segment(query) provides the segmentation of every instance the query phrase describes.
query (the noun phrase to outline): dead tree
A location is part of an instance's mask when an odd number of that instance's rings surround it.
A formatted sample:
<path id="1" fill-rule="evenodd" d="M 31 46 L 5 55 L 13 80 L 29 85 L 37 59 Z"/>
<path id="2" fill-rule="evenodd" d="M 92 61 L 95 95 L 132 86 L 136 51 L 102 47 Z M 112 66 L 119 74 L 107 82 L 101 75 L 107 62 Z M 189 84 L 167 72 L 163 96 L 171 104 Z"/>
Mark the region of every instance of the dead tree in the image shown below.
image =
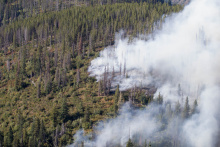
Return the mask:
<path id="1" fill-rule="evenodd" d="M 7 59 L 6 64 L 7 70 L 9 73 L 10 69 L 10 59 Z"/>

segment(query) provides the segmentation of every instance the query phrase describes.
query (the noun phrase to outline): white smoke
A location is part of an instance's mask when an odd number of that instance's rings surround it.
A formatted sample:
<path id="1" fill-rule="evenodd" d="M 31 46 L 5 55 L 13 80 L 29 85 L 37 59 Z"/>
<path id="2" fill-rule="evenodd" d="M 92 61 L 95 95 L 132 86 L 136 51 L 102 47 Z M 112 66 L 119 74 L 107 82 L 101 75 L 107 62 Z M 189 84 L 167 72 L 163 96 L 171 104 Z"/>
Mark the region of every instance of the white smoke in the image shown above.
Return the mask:
<path id="1" fill-rule="evenodd" d="M 199 102 L 199 113 L 192 116 L 191 118 L 181 125 L 181 134 L 186 145 L 195 147 L 216 146 L 219 128 L 219 122 L 220 86 L 219 88 L 220 80 L 220 4 L 220 0 L 194 0 L 180 13 L 169 17 L 163 25 L 163 29 L 157 32 L 153 39 L 149 39 L 148 41 L 136 39 L 132 43 L 128 43 L 130 39 L 118 39 L 115 47 L 110 46 L 100 53 L 100 56 L 91 62 L 89 69 L 91 76 L 96 76 L 99 81 L 102 77 L 106 67 L 111 71 L 114 67 L 115 74 L 113 86 L 119 84 L 121 90 L 125 90 L 135 86 L 147 86 L 152 84 L 158 88 L 157 93 L 161 93 L 164 97 L 165 101 L 177 102 L 180 98 L 177 94 L 177 88 L 179 83 L 181 86 L 182 97 L 189 96 L 189 100 L 191 104 L 197 98 Z M 125 137 L 129 129 L 120 124 L 127 124 L 130 128 L 131 132 L 137 130 L 137 132 L 146 132 L 148 137 L 152 137 L 161 124 L 157 124 L 153 117 L 149 113 L 153 112 L 152 108 L 148 111 L 144 110 L 140 111 L 134 116 L 130 115 L 126 116 L 127 111 L 123 111 L 117 118 L 106 124 L 97 137 L 93 144 L 97 146 L 103 146 L 109 141 L 113 140 L 119 143 L 117 139 Z M 123 72 L 125 66 L 127 75 L 119 74 L 120 70 Z M 124 141 L 120 143 L 124 146 Z"/>

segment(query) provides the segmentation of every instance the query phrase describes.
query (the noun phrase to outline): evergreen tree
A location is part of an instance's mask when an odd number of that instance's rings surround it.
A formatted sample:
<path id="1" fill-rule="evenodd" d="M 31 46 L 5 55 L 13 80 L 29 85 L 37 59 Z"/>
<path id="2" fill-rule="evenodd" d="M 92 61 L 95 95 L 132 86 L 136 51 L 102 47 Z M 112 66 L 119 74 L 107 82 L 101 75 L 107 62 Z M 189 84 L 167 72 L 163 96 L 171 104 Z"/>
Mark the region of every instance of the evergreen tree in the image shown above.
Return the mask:
<path id="1" fill-rule="evenodd" d="M 10 125 L 8 134 L 9 140 L 9 142 L 13 142 L 13 137 L 14 139 L 13 132 L 11 127 Z"/>
<path id="2" fill-rule="evenodd" d="M 23 146 L 23 129 L 24 119 L 21 112 L 19 110 L 18 115 L 18 134 L 19 132 L 18 136 L 20 141 L 21 146 Z"/>
<path id="3" fill-rule="evenodd" d="M 90 113 L 88 107 L 88 105 L 85 109 L 84 116 L 85 122 L 89 122 L 90 120 Z"/>
<path id="4" fill-rule="evenodd" d="M 156 99 L 157 103 L 161 105 L 162 103 L 163 105 L 163 96 L 159 93 L 158 97 Z"/>
<path id="5" fill-rule="evenodd" d="M 34 135 L 37 139 L 39 137 L 40 129 L 40 120 L 41 119 L 38 118 L 34 119 L 34 123 L 33 121 L 34 125 Z"/>
<path id="6" fill-rule="evenodd" d="M 23 134 L 23 146 L 28 146 L 28 136 L 27 131 L 28 130 L 24 129 Z"/>
<path id="7" fill-rule="evenodd" d="M 182 113 L 182 117 L 186 119 L 189 117 L 190 108 L 188 98 L 188 96 L 185 101 L 185 103 L 184 108 Z"/>
<path id="8" fill-rule="evenodd" d="M 44 125 L 44 121 L 42 119 L 40 125 L 39 139 L 42 145 L 45 141 L 46 135 L 46 129 Z"/>
<path id="9" fill-rule="evenodd" d="M 115 113 L 117 113 L 118 107 L 119 93 L 119 86 L 118 84 L 115 92 L 114 105 L 114 109 Z"/>
<path id="10" fill-rule="evenodd" d="M 79 69 L 77 69 L 77 73 L 76 77 L 77 81 L 76 80 L 77 84 L 76 82 L 77 86 L 78 87 L 79 87 L 80 77 L 80 73 Z"/>
<path id="11" fill-rule="evenodd" d="M 149 142 L 148 147 L 151 147 L 151 142 Z"/>
<path id="12" fill-rule="evenodd" d="M 7 147 L 11 147 L 12 145 L 13 140 L 14 136 L 13 138 L 13 132 L 11 127 L 9 127 L 9 130 L 5 131 L 4 138 L 4 146 Z"/>
<path id="13" fill-rule="evenodd" d="M 58 116 L 59 114 L 56 106 L 54 106 L 51 113 L 51 117 L 53 124 L 54 127 L 56 127 L 58 123 Z"/>
<path id="14" fill-rule="evenodd" d="M 26 76 L 26 68 L 27 54 L 27 50 L 25 45 L 23 49 L 22 48 L 22 53 L 21 66 L 21 73 L 22 77 Z"/>
<path id="15" fill-rule="evenodd" d="M 40 98 L 41 96 L 41 75 L 37 82 L 37 98 Z"/>
<path id="16" fill-rule="evenodd" d="M 19 147 L 23 145 L 21 143 L 20 145 L 19 139 L 19 135 L 17 133 L 14 137 L 13 143 L 13 147 Z"/>
<path id="17" fill-rule="evenodd" d="M 134 147 L 134 146 L 130 138 L 129 139 L 127 143 L 126 147 Z"/>
<path id="18" fill-rule="evenodd" d="M 63 99 L 61 107 L 60 116 L 62 121 L 65 122 L 66 119 L 68 115 L 68 108 L 66 100 L 66 97 L 63 97 Z"/>
<path id="19" fill-rule="evenodd" d="M 197 100 L 195 100 L 193 106 L 192 110 L 192 114 L 194 114 L 196 112 L 198 105 Z"/>
<path id="20" fill-rule="evenodd" d="M 175 115 L 179 115 L 181 111 L 181 107 L 179 101 L 176 103 L 175 109 L 175 113 L 174 111 Z"/>
<path id="21" fill-rule="evenodd" d="M 144 146 L 142 147 L 148 147 L 147 144 L 147 142 L 145 138 Z"/>

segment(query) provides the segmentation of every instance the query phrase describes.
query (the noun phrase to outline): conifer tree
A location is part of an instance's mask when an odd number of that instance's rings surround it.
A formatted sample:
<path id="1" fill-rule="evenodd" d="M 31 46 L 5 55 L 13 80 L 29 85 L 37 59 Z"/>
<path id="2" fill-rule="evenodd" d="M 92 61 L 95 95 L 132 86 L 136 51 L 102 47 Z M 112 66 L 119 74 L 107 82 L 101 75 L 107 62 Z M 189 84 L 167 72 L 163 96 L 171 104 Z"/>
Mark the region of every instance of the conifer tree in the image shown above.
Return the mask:
<path id="1" fill-rule="evenodd" d="M 77 86 L 78 87 L 79 87 L 80 77 L 80 73 L 79 69 L 77 69 L 77 73 L 76 77 L 77 81 L 76 80 L 77 84 L 76 82 Z"/>
<path id="2" fill-rule="evenodd" d="M 54 105 L 51 113 L 51 117 L 53 124 L 54 127 L 56 127 L 58 123 L 58 116 L 59 114 L 56 106 L 55 107 Z"/>
<path id="3" fill-rule="evenodd" d="M 161 104 L 159 105 L 163 104 L 163 97 L 159 92 L 159 94 L 156 100 L 158 104 Z"/>
<path id="4" fill-rule="evenodd" d="M 142 147 L 148 147 L 147 144 L 147 142 L 145 138 L 144 146 Z"/>
<path id="5" fill-rule="evenodd" d="M 151 147 L 151 142 L 149 142 L 148 147 Z"/>
<path id="6" fill-rule="evenodd" d="M 40 120 L 41 119 L 38 118 L 34 119 L 34 123 L 33 121 L 34 125 L 34 135 L 37 139 L 39 137 L 40 129 Z"/>
<path id="7" fill-rule="evenodd" d="M 27 51 L 26 46 L 25 46 L 22 51 L 22 55 L 21 64 L 21 73 L 22 77 L 26 76 L 26 65 L 27 55 Z"/>
<path id="8" fill-rule="evenodd" d="M 41 75 L 37 82 L 37 98 L 40 98 L 41 96 Z"/>
<path id="9" fill-rule="evenodd" d="M 63 97 L 63 99 L 61 107 L 60 116 L 62 121 L 65 122 L 66 119 L 68 115 L 68 108 L 67 104 L 66 97 Z"/>
<path id="10" fill-rule="evenodd" d="M 118 108 L 119 92 L 119 86 L 118 84 L 115 92 L 114 104 L 114 108 L 115 114 L 117 112 Z"/>
<path id="11" fill-rule="evenodd" d="M 24 120 L 21 112 L 19 110 L 18 115 L 18 134 L 19 132 L 18 136 L 20 141 L 21 146 L 23 146 L 23 128 Z"/>
<path id="12" fill-rule="evenodd" d="M 197 100 L 195 100 L 193 106 L 192 110 L 192 114 L 194 114 L 196 112 L 198 105 Z"/>
<path id="13" fill-rule="evenodd" d="M 174 111 L 175 115 L 179 115 L 181 111 L 181 107 L 179 101 L 176 103 L 175 109 L 175 113 Z"/>
<path id="14" fill-rule="evenodd" d="M 40 125 L 39 139 L 42 145 L 45 141 L 46 133 L 46 129 L 44 125 L 44 121 L 42 119 Z"/>
<path id="15" fill-rule="evenodd" d="M 183 108 L 182 116 L 185 120 L 186 119 L 189 117 L 190 108 L 188 98 L 188 96 L 185 101 L 184 110 Z"/>
<path id="16" fill-rule="evenodd" d="M 14 139 L 13 132 L 11 127 L 10 125 L 8 135 L 10 143 L 11 142 L 13 142 L 13 137 Z"/>
<path id="17" fill-rule="evenodd" d="M 84 116 L 85 122 L 89 122 L 90 120 L 90 114 L 88 106 L 86 108 L 85 106 Z"/>
<path id="18" fill-rule="evenodd" d="M 134 145 L 129 137 L 128 143 L 127 141 L 126 147 L 134 147 Z"/>

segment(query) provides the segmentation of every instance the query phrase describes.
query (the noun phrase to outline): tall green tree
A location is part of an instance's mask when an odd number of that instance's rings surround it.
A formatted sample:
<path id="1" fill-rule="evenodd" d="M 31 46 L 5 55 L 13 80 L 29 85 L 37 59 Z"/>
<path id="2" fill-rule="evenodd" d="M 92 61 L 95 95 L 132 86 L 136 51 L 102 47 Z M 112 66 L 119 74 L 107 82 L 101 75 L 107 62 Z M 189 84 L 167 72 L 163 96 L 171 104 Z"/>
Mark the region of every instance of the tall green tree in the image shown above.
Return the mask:
<path id="1" fill-rule="evenodd" d="M 68 109 L 66 97 L 63 97 L 63 99 L 60 112 L 60 116 L 62 121 L 65 122 L 66 119 L 68 115 Z"/>
<path id="2" fill-rule="evenodd" d="M 45 127 L 44 122 L 42 119 L 40 125 L 39 139 L 41 145 L 45 143 L 46 133 L 46 128 Z"/>
<path id="3" fill-rule="evenodd" d="M 53 127 L 55 128 L 57 126 L 58 122 L 58 117 L 59 113 L 56 105 L 54 105 L 52 110 L 51 113 L 51 119 L 53 123 Z"/>
<path id="4" fill-rule="evenodd" d="M 118 102 L 120 94 L 119 91 L 119 86 L 118 84 L 115 92 L 114 103 L 114 110 L 116 114 L 118 110 Z"/>

